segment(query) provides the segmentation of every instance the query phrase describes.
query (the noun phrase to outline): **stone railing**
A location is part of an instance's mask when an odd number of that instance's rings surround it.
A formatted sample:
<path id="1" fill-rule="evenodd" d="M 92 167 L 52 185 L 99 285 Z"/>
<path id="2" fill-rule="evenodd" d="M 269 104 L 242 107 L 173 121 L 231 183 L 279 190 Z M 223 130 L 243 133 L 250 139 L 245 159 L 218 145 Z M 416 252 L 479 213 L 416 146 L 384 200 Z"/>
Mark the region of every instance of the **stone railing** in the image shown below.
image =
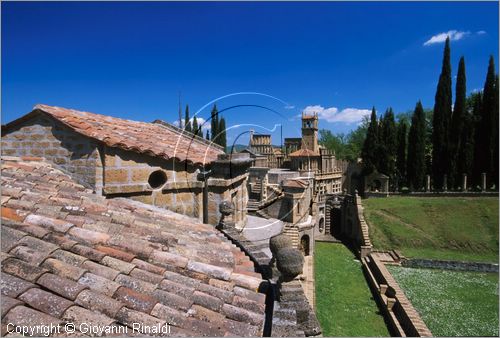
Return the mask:
<path id="1" fill-rule="evenodd" d="M 404 337 L 408 336 L 415 337 L 428 337 L 433 335 L 421 318 L 390 273 L 382 262 L 372 255 L 362 258 L 363 269 L 367 278 L 368 283 L 379 305 L 380 310 L 384 315 L 388 323 L 392 335 Z"/>
<path id="2" fill-rule="evenodd" d="M 355 197 L 356 208 L 357 214 L 357 218 L 359 230 L 360 250 L 360 257 L 362 258 L 368 255 L 372 251 L 373 247 L 369 235 L 369 228 L 367 223 L 365 220 L 363 212 L 363 208 L 360 196 L 356 194 Z"/>

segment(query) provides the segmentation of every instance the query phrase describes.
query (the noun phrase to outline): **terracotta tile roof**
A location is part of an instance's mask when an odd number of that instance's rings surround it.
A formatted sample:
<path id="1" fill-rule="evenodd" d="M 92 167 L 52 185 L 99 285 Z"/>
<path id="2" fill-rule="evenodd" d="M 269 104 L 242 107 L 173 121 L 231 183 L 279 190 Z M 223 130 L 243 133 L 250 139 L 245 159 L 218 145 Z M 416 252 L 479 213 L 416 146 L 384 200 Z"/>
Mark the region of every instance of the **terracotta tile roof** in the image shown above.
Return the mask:
<path id="1" fill-rule="evenodd" d="M 309 157 L 320 156 L 319 153 L 317 153 L 311 150 L 307 149 L 300 149 L 296 151 L 289 154 L 290 157 Z"/>
<path id="2" fill-rule="evenodd" d="M 211 226 L 169 211 L 127 199 L 105 199 L 94 194 L 42 159 L 3 157 L 2 161 L 1 244 L 1 266 L 2 322 L 16 325 L 55 324 L 71 321 L 79 328 L 79 323 L 90 322 L 95 325 L 114 325 L 131 334 L 134 322 L 148 325 L 170 323 L 172 335 L 253 336 L 262 334 L 265 307 L 265 295 L 256 292 L 262 282 L 260 274 L 255 273 L 253 265 L 245 254 Z M 2 335 L 6 334 L 7 327 L 2 324 Z"/>
<path id="3" fill-rule="evenodd" d="M 190 133 L 183 132 L 179 129 L 172 126 L 165 126 L 165 123 L 148 123 L 122 119 L 114 117 L 45 105 L 39 104 L 34 107 L 34 111 L 42 112 L 53 117 L 78 133 L 102 142 L 108 146 L 168 159 L 173 157 L 181 161 L 186 161 L 197 164 L 206 164 L 216 159 L 218 155 L 224 153 L 220 147 Z M 7 130 L 11 125 L 17 124 L 23 117 L 6 125 Z"/>

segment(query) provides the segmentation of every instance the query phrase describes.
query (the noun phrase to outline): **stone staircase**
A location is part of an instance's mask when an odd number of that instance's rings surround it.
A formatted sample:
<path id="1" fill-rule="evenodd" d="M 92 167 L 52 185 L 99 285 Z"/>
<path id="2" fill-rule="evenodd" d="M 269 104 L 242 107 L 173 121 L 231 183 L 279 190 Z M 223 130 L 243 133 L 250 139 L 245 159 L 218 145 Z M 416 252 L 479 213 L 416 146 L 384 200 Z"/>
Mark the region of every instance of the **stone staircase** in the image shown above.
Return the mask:
<path id="1" fill-rule="evenodd" d="M 294 225 L 290 223 L 285 223 L 285 225 L 283 229 L 283 233 L 288 236 L 291 240 L 293 245 L 295 248 L 299 248 L 299 234 L 297 225 Z"/>

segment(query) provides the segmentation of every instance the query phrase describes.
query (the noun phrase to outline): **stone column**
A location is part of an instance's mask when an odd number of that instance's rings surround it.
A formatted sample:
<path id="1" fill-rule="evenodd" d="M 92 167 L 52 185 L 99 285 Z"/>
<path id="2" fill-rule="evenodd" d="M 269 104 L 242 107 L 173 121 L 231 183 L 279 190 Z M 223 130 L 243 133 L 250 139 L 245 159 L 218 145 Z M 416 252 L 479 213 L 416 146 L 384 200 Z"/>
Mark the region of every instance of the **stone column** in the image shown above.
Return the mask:
<path id="1" fill-rule="evenodd" d="M 443 177 L 443 191 L 445 191 L 446 193 L 447 189 L 447 176 L 446 173 Z"/>
<path id="2" fill-rule="evenodd" d="M 467 174 L 463 174 L 463 178 L 462 189 L 463 191 L 467 191 Z"/>
<path id="3" fill-rule="evenodd" d="M 486 191 L 486 173 L 482 173 L 481 176 L 481 180 L 482 184 L 481 187 L 482 191 Z"/>
<path id="4" fill-rule="evenodd" d="M 426 192 L 430 192 L 431 188 L 431 180 L 430 175 L 426 175 Z"/>

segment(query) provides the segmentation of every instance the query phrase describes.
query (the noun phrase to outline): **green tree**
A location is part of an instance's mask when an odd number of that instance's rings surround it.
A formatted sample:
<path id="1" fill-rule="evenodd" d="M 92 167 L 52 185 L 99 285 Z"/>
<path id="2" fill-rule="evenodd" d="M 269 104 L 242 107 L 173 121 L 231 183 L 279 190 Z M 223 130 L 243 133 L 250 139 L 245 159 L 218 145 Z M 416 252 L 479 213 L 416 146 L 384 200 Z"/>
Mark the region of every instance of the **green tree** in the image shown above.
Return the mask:
<path id="1" fill-rule="evenodd" d="M 185 125 L 185 130 L 189 132 L 192 132 L 192 126 L 190 120 L 189 110 L 189 106 L 187 104 L 186 106 L 185 113 L 185 117 L 184 121 Z"/>
<path id="2" fill-rule="evenodd" d="M 209 130 L 206 130 L 206 137 L 205 135 L 206 140 L 210 140 L 210 135 Z"/>
<path id="3" fill-rule="evenodd" d="M 192 130 L 193 134 L 198 135 L 199 131 L 199 129 L 196 116 L 194 116 L 193 119 L 192 126 Z"/>
<path id="4" fill-rule="evenodd" d="M 425 168 L 425 150 L 426 128 L 425 114 L 421 102 L 419 101 L 416 106 L 412 119 L 408 140 L 407 171 L 407 179 L 411 189 L 416 191 L 421 190 L 424 184 Z"/>
<path id="5" fill-rule="evenodd" d="M 397 131 L 397 146 L 396 167 L 396 171 L 399 183 L 398 185 L 402 187 L 406 182 L 406 171 L 407 159 L 406 155 L 407 149 L 407 124 L 405 119 L 401 119 L 398 124 Z"/>
<path id="6" fill-rule="evenodd" d="M 433 145 L 432 160 L 432 173 L 435 189 L 442 189 L 444 176 L 449 172 L 448 136 L 449 130 L 449 124 L 451 117 L 452 94 L 451 83 L 450 45 L 450 41 L 448 36 L 445 44 L 442 67 L 435 97 L 432 140 Z"/>
<path id="7" fill-rule="evenodd" d="M 396 125 L 392 108 L 389 108 L 385 113 L 381 121 L 380 129 L 379 134 L 380 134 L 379 143 L 380 150 L 379 157 L 379 163 L 378 170 L 382 173 L 386 174 L 393 179 L 395 172 L 396 157 L 397 147 L 397 136 Z"/>
<path id="8" fill-rule="evenodd" d="M 451 129 L 449 135 L 449 146 L 450 168 L 448 177 L 449 181 L 449 186 L 453 188 L 460 184 L 460 178 L 462 173 L 458 172 L 458 168 L 459 166 L 458 161 L 462 146 L 461 142 L 463 137 L 462 132 L 464 126 L 464 122 L 466 109 L 466 77 L 464 56 L 460 58 L 457 76 L 456 89 L 456 95 L 452 118 L 451 121 Z"/>
<path id="9" fill-rule="evenodd" d="M 459 176 L 465 174 L 468 176 L 468 185 L 471 186 L 473 176 L 472 173 L 474 150 L 474 137 L 476 121 L 476 117 L 480 116 L 481 104 L 481 93 L 472 93 L 466 100 L 466 107 L 460 144 L 461 145 L 459 150 L 457 162 L 457 172 Z M 461 185 L 463 183 L 459 181 Z"/>
<path id="10" fill-rule="evenodd" d="M 216 141 L 216 139 L 219 133 L 218 129 L 219 125 L 218 111 L 215 103 L 214 105 L 211 112 L 211 139 L 214 143 L 218 143 Z"/>
<path id="11" fill-rule="evenodd" d="M 493 133 L 492 142 L 493 140 L 492 161 L 492 174 L 496 189 L 498 189 L 499 183 L 499 93 L 500 89 L 499 84 L 499 78 L 498 73 L 495 78 L 494 103 L 494 107 L 492 111 L 493 117 L 492 121 Z"/>
<path id="12" fill-rule="evenodd" d="M 379 148 L 378 143 L 378 122 L 376 114 L 375 107 L 373 107 L 371 114 L 370 123 L 368 127 L 365 140 L 363 144 L 361 155 L 363 163 L 363 171 L 366 176 L 376 169 L 377 159 L 377 153 Z"/>
<path id="13" fill-rule="evenodd" d="M 225 151 L 227 145 L 226 130 L 226 126 L 224 117 L 221 117 L 218 129 L 219 133 L 218 142 L 218 144 L 222 146 Z"/>
<path id="14" fill-rule="evenodd" d="M 483 92 L 482 100 L 481 113 L 478 119 L 475 141 L 474 167 L 474 177 L 476 184 L 480 184 L 480 177 L 481 173 L 486 173 L 490 182 L 495 182 L 498 178 L 493 178 L 495 167 L 498 163 L 492 163 L 495 156 L 493 153 L 498 146 L 494 144 L 495 140 L 495 131 L 498 127 L 498 121 L 494 127 L 493 125 L 498 119 L 498 111 L 495 111 L 496 107 L 495 97 L 498 93 L 495 93 L 495 68 L 493 56 L 490 56 L 488 69 Z"/>

